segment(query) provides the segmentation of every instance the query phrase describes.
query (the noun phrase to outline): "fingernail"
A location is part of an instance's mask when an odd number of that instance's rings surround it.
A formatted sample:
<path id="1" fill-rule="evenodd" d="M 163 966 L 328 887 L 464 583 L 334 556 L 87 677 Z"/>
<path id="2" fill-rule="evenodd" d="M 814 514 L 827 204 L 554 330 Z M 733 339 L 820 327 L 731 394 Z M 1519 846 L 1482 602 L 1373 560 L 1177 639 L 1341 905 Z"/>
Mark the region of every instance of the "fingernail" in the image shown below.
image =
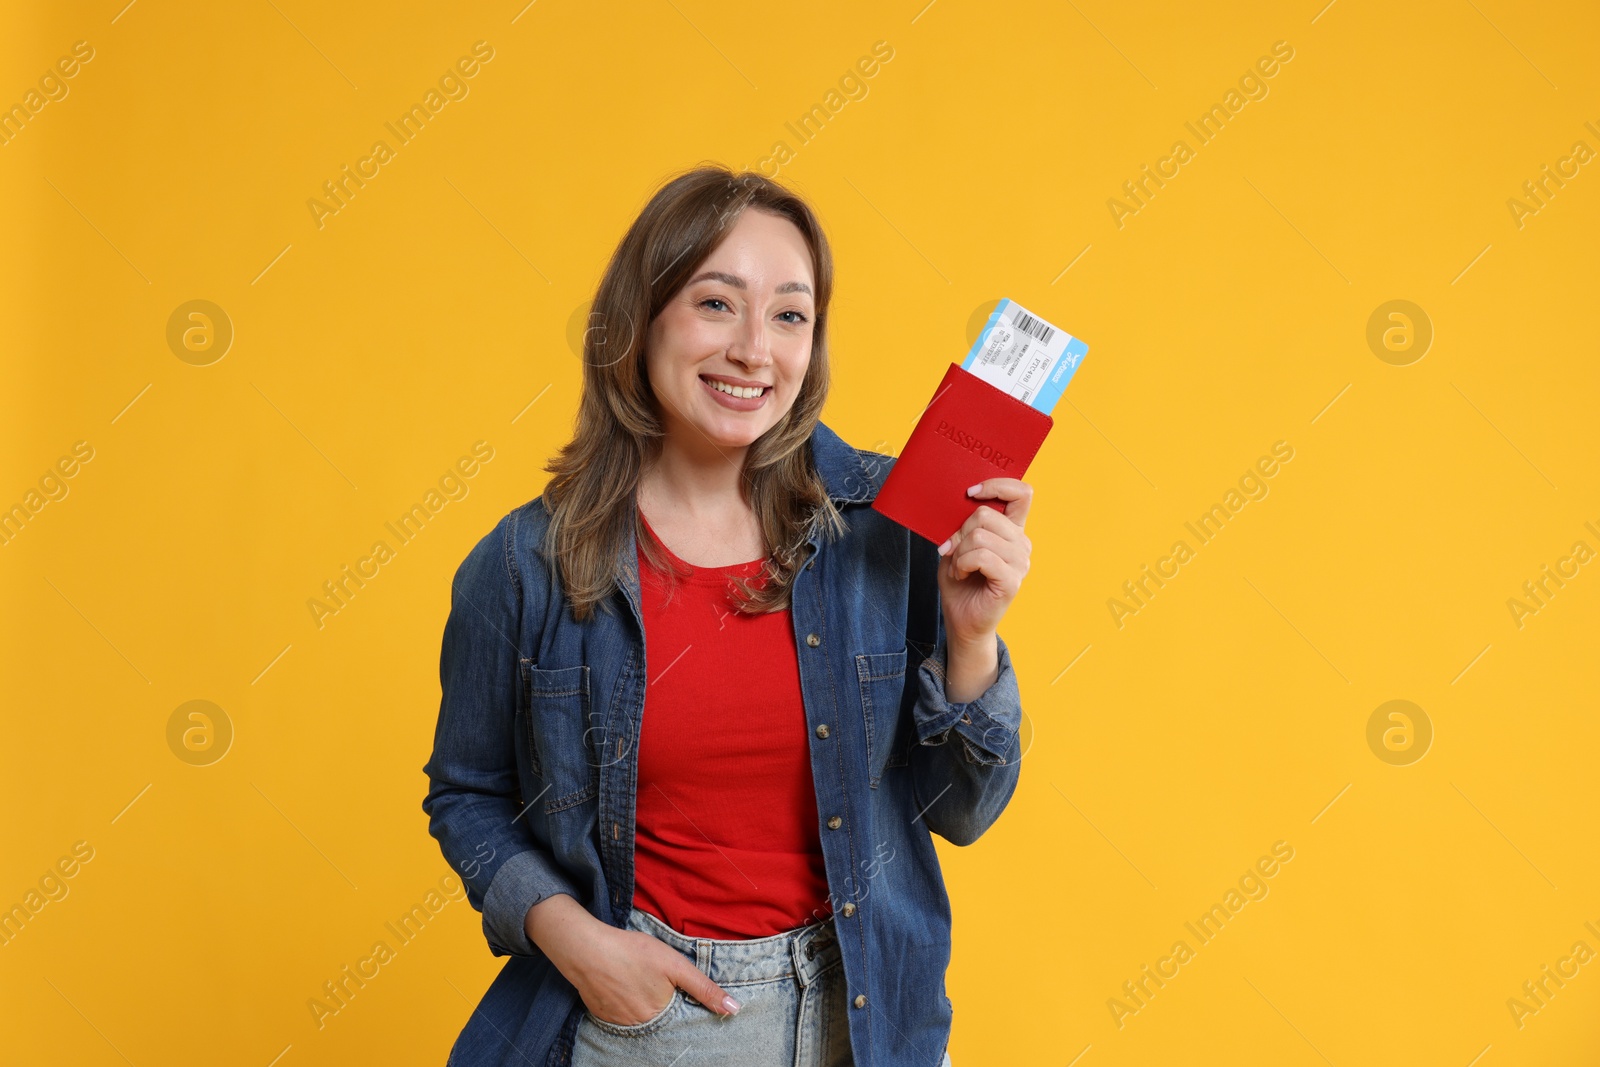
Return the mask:
<path id="1" fill-rule="evenodd" d="M 730 996 L 725 996 L 722 1003 L 724 1011 L 729 1014 L 735 1014 L 740 1010 L 741 1006 L 735 999 Z"/>
<path id="2" fill-rule="evenodd" d="M 947 538 L 944 542 L 939 545 L 937 549 L 937 553 L 942 556 L 946 554 L 949 550 L 951 545 L 950 539 Z"/>
<path id="3" fill-rule="evenodd" d="M 965 492 L 969 495 L 978 492 L 982 487 L 982 483 L 978 483 L 968 488 Z"/>

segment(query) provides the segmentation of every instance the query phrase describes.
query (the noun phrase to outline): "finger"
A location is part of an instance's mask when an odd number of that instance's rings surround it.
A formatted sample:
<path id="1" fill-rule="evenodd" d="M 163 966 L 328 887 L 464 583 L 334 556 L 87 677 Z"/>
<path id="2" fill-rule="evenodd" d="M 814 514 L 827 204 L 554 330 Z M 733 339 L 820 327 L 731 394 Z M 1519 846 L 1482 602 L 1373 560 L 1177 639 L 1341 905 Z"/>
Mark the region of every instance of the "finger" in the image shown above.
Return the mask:
<path id="1" fill-rule="evenodd" d="M 979 505 L 972 512 L 953 536 L 945 542 L 951 550 L 978 529 L 989 529 L 1005 540 L 1025 539 L 1021 526 L 992 508 Z M 941 545 L 941 554 L 948 554 L 945 545 Z"/>
<path id="2" fill-rule="evenodd" d="M 959 551 L 953 555 L 951 565 L 956 579 L 963 579 L 974 573 L 982 573 L 987 579 L 998 584 L 1003 592 L 1014 593 L 1020 585 L 1020 576 L 1015 568 L 992 549 L 979 547 L 970 547 L 964 551 Z"/>
<path id="3" fill-rule="evenodd" d="M 1019 526 L 1023 526 L 1031 504 L 1033 488 L 1030 484 L 1018 479 L 997 477 L 984 480 L 968 488 L 969 499 L 997 499 L 1006 501 L 1004 515 Z"/>
<path id="4" fill-rule="evenodd" d="M 725 1015 L 735 1015 L 742 1005 L 687 959 L 680 955 L 681 966 L 673 970 L 672 976 L 677 986 L 707 1008 Z"/>
<path id="5" fill-rule="evenodd" d="M 1004 540 L 1018 540 L 1025 539 L 1022 526 L 1003 513 L 993 508 L 980 505 L 974 509 L 964 526 L 969 533 L 981 529 L 988 529 Z"/>
<path id="6" fill-rule="evenodd" d="M 967 532 L 958 532 L 953 538 L 953 554 L 959 554 L 960 549 L 988 548 L 1019 571 L 1025 571 L 1032 546 L 1022 529 L 1003 517 L 997 515 Z"/>
<path id="7" fill-rule="evenodd" d="M 994 583 L 1001 592 L 1008 592 L 1022 582 L 1014 575 L 1014 568 L 993 549 L 969 549 L 964 552 L 950 553 L 950 575 L 957 581 L 964 581 L 975 574 L 981 574 L 985 581 Z"/>

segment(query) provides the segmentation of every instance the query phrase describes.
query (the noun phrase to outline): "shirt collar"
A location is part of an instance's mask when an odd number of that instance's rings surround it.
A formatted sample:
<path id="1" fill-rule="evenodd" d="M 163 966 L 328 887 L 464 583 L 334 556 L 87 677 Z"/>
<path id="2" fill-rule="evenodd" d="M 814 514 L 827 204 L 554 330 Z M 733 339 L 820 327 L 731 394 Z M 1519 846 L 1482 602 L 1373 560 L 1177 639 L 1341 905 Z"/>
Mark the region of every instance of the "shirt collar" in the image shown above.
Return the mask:
<path id="1" fill-rule="evenodd" d="M 841 502 L 865 502 L 874 500 L 886 469 L 869 469 L 860 453 L 819 420 L 810 439 L 813 459 L 830 498 Z"/>

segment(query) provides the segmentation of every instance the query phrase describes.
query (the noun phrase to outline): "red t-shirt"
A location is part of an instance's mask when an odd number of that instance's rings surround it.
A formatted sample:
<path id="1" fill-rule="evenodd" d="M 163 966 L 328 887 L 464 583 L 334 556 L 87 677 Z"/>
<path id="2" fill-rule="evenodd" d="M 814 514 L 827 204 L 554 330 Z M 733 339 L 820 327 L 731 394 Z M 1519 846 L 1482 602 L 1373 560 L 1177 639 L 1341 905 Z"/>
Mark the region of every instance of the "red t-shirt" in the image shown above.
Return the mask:
<path id="1" fill-rule="evenodd" d="M 669 605 L 662 576 L 649 566 L 640 547 L 638 557 L 649 673 L 638 757 L 634 904 L 686 936 L 731 939 L 766 937 L 831 913 L 809 754 L 809 743 L 790 611 L 745 616 L 734 609 L 729 577 L 760 574 L 762 561 L 708 568 L 678 578 Z M 679 568 L 691 568 L 666 548 L 645 523 L 646 532 Z"/>

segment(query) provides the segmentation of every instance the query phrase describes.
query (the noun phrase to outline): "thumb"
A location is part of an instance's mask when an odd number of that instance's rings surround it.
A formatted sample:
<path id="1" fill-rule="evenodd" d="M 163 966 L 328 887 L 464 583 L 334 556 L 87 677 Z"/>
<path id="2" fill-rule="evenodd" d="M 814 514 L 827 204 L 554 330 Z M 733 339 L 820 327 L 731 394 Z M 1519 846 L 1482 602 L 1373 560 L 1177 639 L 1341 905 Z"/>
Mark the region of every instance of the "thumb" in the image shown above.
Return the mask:
<path id="1" fill-rule="evenodd" d="M 681 966 L 675 969 L 672 977 L 676 985 L 695 1000 L 714 1011 L 727 1015 L 735 1014 L 742 1006 L 706 974 L 694 965 L 685 957 L 680 956 Z"/>

